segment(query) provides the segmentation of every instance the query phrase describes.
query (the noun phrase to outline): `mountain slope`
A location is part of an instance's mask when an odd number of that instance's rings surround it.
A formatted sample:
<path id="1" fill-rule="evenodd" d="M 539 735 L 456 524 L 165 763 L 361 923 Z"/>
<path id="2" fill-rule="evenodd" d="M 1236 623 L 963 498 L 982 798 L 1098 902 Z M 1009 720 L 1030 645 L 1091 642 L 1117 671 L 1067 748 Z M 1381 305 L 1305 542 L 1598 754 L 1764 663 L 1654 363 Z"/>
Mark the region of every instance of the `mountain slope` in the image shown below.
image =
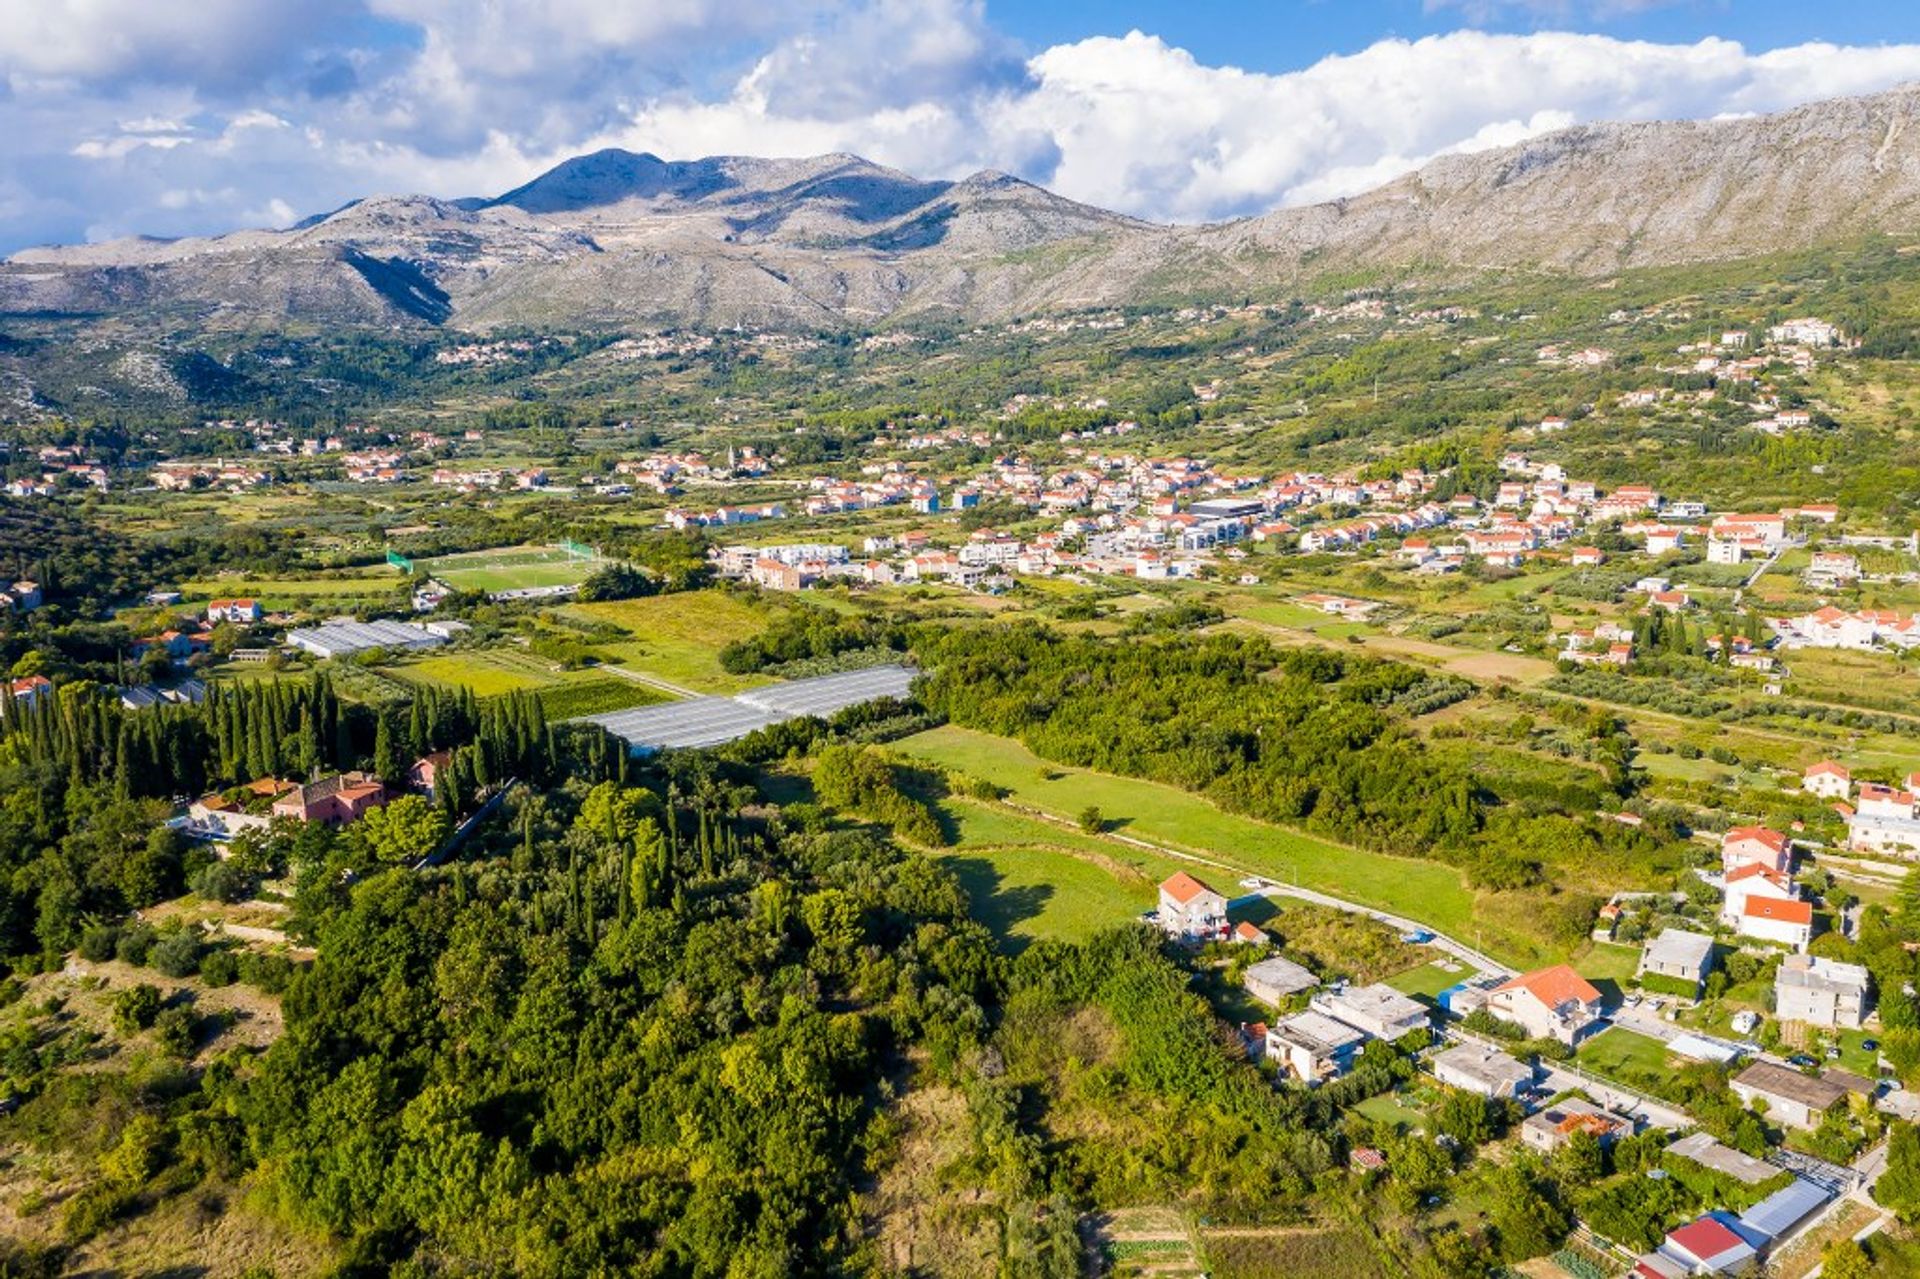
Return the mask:
<path id="1" fill-rule="evenodd" d="M 1631 267 L 1773 252 L 1863 233 L 1920 227 L 1920 88 L 1738 120 L 1581 126 L 1497 151 L 1442 157 L 1372 193 L 1209 227 L 1159 227 L 1077 203 L 1005 174 L 980 173 L 959 182 L 927 181 L 846 154 L 787 160 L 729 156 L 677 162 L 613 149 L 575 158 L 494 199 L 366 198 L 287 229 L 174 241 L 140 239 L 22 252 L 0 266 L 0 313 L 173 320 L 210 326 L 269 327 L 286 324 L 835 327 L 937 315 L 992 322 L 1051 309 L 1288 290 L 1315 273 L 1360 267 L 1438 270 L 1527 267 L 1596 275 Z"/>

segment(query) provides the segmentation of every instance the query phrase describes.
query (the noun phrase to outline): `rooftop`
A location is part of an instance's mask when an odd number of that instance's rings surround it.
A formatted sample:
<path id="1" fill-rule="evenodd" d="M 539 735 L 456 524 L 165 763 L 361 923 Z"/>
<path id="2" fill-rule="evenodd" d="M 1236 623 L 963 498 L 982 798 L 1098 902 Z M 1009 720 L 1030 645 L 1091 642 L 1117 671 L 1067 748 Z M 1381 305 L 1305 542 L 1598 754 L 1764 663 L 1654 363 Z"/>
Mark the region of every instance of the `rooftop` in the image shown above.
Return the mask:
<path id="1" fill-rule="evenodd" d="M 1437 1055 L 1432 1062 L 1436 1069 L 1443 1065 L 1481 1082 L 1504 1088 L 1531 1081 L 1535 1073 L 1533 1067 L 1517 1060 L 1505 1052 L 1479 1043 L 1463 1043 Z"/>
<path id="2" fill-rule="evenodd" d="M 1797 1070 L 1770 1062 L 1758 1061 L 1749 1066 L 1733 1079 L 1733 1083 L 1767 1095 L 1795 1102 L 1815 1111 L 1824 1111 L 1845 1098 L 1846 1089 L 1824 1078 L 1806 1075 Z"/>
<path id="3" fill-rule="evenodd" d="M 1646 945 L 1642 961 L 1646 966 L 1673 967 L 1695 971 L 1704 970 L 1711 957 L 1714 945 L 1712 937 L 1681 929 L 1668 927 Z"/>
<path id="4" fill-rule="evenodd" d="M 1668 1152 L 1684 1157 L 1702 1166 L 1729 1176 L 1747 1185 L 1758 1185 L 1777 1176 L 1781 1170 L 1772 1165 L 1723 1145 L 1707 1133 L 1697 1131 L 1669 1144 Z"/>
<path id="5" fill-rule="evenodd" d="M 1270 1027 L 1269 1036 L 1288 1044 L 1295 1045 L 1315 1053 L 1331 1052 L 1363 1042 L 1367 1037 L 1364 1033 L 1322 1013 L 1308 1010 L 1279 1019 Z"/>
<path id="6" fill-rule="evenodd" d="M 1600 991 L 1566 964 L 1519 975 L 1496 987 L 1496 991 L 1525 989 L 1549 1007 L 1558 1007 L 1569 1002 L 1596 1003 L 1601 999 Z"/>
<path id="7" fill-rule="evenodd" d="M 1777 986 L 1798 988 L 1852 996 L 1864 994 L 1869 982 L 1869 972 L 1864 966 L 1840 962 L 1809 955 L 1791 955 L 1783 959 L 1776 977 Z"/>

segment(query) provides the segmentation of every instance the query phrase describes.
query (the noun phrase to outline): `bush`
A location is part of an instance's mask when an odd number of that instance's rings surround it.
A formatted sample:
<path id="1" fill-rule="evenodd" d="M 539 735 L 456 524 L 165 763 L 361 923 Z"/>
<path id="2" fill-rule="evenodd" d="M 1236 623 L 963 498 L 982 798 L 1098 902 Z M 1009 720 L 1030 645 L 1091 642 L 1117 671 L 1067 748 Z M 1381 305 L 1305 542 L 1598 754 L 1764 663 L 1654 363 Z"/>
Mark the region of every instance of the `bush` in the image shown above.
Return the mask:
<path id="1" fill-rule="evenodd" d="M 199 969 L 204 948 L 199 936 L 193 932 L 184 930 L 170 934 L 154 943 L 148 957 L 152 967 L 167 976 L 181 978 L 195 974 Z"/>
<path id="2" fill-rule="evenodd" d="M 295 964 L 283 955 L 266 955 L 243 952 L 236 958 L 238 978 L 267 994 L 279 995 L 285 991 L 293 976 Z"/>
<path id="3" fill-rule="evenodd" d="M 132 924 L 121 930 L 115 945 L 115 958 L 120 962 L 138 966 L 146 964 L 157 934 L 151 926 L 144 924 Z"/>
<path id="4" fill-rule="evenodd" d="M 114 958 L 120 935 L 119 928 L 110 924 L 96 924 L 84 930 L 81 937 L 79 951 L 84 958 L 95 963 L 105 962 Z"/>
<path id="5" fill-rule="evenodd" d="M 239 977 L 239 964 L 233 953 L 226 950 L 212 950 L 201 960 L 199 972 L 202 979 L 210 987 L 221 987 L 233 984 Z"/>
<path id="6" fill-rule="evenodd" d="M 192 1056 L 195 1044 L 195 1018 L 191 1009 L 183 1004 L 163 1009 L 155 1019 L 153 1027 L 156 1038 L 163 1050 L 171 1055 L 184 1060 Z"/>
<path id="7" fill-rule="evenodd" d="M 160 991 L 152 984 L 142 983 L 118 993 L 113 1002 L 112 1018 L 115 1029 L 126 1036 L 152 1026 L 163 1006 Z"/>
<path id="8" fill-rule="evenodd" d="M 258 876 L 235 859 L 213 861 L 194 877 L 191 887 L 194 892 L 206 899 L 229 903 L 243 902 L 252 897 L 258 885 Z"/>

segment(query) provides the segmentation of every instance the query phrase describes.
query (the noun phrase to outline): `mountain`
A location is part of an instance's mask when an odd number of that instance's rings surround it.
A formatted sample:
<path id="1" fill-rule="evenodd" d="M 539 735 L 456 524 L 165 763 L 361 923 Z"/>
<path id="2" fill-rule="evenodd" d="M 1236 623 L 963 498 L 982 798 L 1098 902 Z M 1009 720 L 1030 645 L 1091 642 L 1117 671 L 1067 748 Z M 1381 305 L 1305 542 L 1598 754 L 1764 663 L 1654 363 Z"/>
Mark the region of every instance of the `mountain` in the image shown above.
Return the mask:
<path id="1" fill-rule="evenodd" d="M 254 328 L 314 324 L 488 328 L 505 325 L 839 327 L 938 315 L 993 322 L 1052 309 L 1289 290 L 1317 273 L 1366 267 L 1461 272 L 1517 266 L 1598 276 L 1625 268 L 1754 255 L 1872 232 L 1920 229 L 1920 87 L 1819 103 L 1778 115 L 1719 121 L 1587 125 L 1550 134 L 1510 148 L 1444 157 L 1362 196 L 1205 227 L 1161 227 L 1077 203 L 1005 174 L 984 172 L 957 182 L 923 180 L 846 154 L 787 160 L 726 156 L 679 162 L 613 149 L 577 157 L 500 196 L 449 201 L 411 195 L 363 198 L 287 229 L 168 241 L 143 238 L 21 252 L 0 265 L 0 312 Z"/>

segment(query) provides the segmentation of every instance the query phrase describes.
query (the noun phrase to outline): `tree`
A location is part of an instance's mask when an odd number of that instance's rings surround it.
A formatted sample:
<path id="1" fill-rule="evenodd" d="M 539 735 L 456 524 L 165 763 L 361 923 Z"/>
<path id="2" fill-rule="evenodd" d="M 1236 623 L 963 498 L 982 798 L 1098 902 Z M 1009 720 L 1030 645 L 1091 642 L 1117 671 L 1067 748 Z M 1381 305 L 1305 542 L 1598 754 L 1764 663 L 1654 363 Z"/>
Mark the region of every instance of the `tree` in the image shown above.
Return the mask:
<path id="1" fill-rule="evenodd" d="M 1082 831 L 1090 835 L 1101 833 L 1105 828 L 1105 818 L 1100 808 L 1096 805 L 1087 805 L 1078 815 L 1078 823 Z"/>
<path id="2" fill-rule="evenodd" d="M 1893 1211 L 1907 1224 L 1920 1223 L 1920 1129 L 1905 1121 L 1895 1120 L 1890 1129 L 1885 1170 L 1873 1189 L 1874 1200 Z"/>
<path id="3" fill-rule="evenodd" d="M 382 713 L 377 716 L 374 750 L 374 772 L 384 782 L 390 785 L 398 785 L 405 777 L 405 767 L 402 761 L 386 714 Z"/>
<path id="4" fill-rule="evenodd" d="M 112 1019 L 116 1031 L 124 1035 L 136 1033 L 152 1025 L 162 1006 L 161 993 L 150 983 L 140 983 L 119 993 L 113 1003 Z"/>
<path id="5" fill-rule="evenodd" d="M 1874 1272 L 1873 1263 L 1860 1243 L 1854 1239 L 1849 1238 L 1835 1241 L 1827 1245 L 1822 1255 L 1822 1279 L 1872 1279 Z"/>
<path id="6" fill-rule="evenodd" d="M 353 827 L 354 836 L 371 860 L 388 865 L 413 864 L 435 851 L 448 834 L 449 827 L 446 814 L 422 796 L 410 794 L 398 798 L 382 807 L 371 810 Z"/>

